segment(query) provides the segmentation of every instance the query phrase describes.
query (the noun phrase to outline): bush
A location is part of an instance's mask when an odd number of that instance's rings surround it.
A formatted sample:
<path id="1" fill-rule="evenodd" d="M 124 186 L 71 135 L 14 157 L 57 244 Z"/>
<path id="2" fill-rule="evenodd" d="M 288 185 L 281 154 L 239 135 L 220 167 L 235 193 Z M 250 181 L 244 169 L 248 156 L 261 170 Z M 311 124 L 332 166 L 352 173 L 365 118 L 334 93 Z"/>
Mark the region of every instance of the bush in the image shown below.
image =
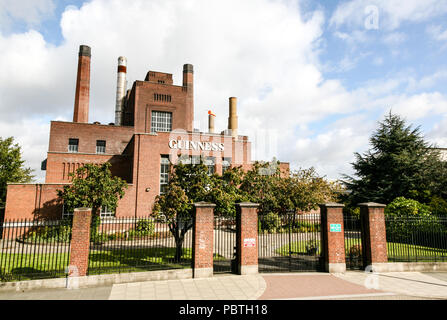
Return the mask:
<path id="1" fill-rule="evenodd" d="M 142 219 L 140 220 L 138 220 L 136 225 L 135 230 L 136 234 L 141 235 L 151 235 L 153 234 L 155 229 L 155 225 L 153 221 L 152 220 L 148 220 Z"/>
<path id="2" fill-rule="evenodd" d="M 446 217 L 447 219 L 447 201 L 442 198 L 441 198 L 437 196 L 433 196 L 429 204 L 429 206 L 433 214 L 440 217 Z"/>
<path id="3" fill-rule="evenodd" d="M 22 237 L 22 241 L 30 242 L 34 241 L 49 242 L 66 242 L 70 241 L 71 237 L 71 230 L 72 222 L 70 218 L 68 218 L 61 221 L 58 225 L 52 226 L 37 226 L 33 227 Z"/>
<path id="4" fill-rule="evenodd" d="M 411 239 L 414 239 L 414 235 L 418 234 L 421 235 L 427 232 L 437 232 L 443 229 L 436 216 L 433 216 L 429 206 L 422 204 L 415 200 L 402 197 L 398 197 L 385 207 L 385 213 L 387 224 L 387 238 L 391 241 L 407 242 Z M 417 237 L 422 239 L 423 237 Z"/>
<path id="5" fill-rule="evenodd" d="M 351 259 L 356 258 L 361 258 L 362 254 L 362 250 L 361 245 L 354 245 L 350 247 L 349 252 L 349 256 Z"/>
<path id="6" fill-rule="evenodd" d="M 278 231 L 280 231 L 281 224 L 281 220 L 278 214 L 271 212 L 267 214 L 259 217 L 262 217 L 259 222 L 259 231 L 261 232 L 274 233 Z"/>

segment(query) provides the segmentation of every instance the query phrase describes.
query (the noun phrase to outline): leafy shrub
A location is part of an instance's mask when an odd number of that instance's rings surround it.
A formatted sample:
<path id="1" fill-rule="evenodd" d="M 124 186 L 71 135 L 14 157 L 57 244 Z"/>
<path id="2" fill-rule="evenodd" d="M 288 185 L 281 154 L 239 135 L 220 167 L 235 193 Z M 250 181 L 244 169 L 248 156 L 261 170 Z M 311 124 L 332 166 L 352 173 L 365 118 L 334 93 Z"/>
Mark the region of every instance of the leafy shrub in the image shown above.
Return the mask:
<path id="1" fill-rule="evenodd" d="M 391 241 L 395 241 L 406 242 L 415 237 L 413 236 L 417 234 L 421 235 L 427 232 L 442 231 L 443 227 L 439 222 L 436 216 L 433 216 L 431 212 L 430 207 L 415 200 L 402 197 L 398 197 L 385 207 L 385 214 L 387 221 L 387 238 Z M 425 237 L 416 237 L 422 239 Z"/>
<path id="2" fill-rule="evenodd" d="M 148 220 L 143 219 L 139 220 L 138 219 L 135 229 L 135 234 L 138 235 L 149 235 L 153 234 L 155 229 L 155 225 L 153 221 L 152 220 Z"/>
<path id="3" fill-rule="evenodd" d="M 21 240 L 27 242 L 31 242 L 35 241 L 40 242 L 66 242 L 70 241 L 71 235 L 71 230 L 72 222 L 70 218 L 68 218 L 63 220 L 57 225 L 36 226 L 31 228 L 25 235 L 23 235 Z"/>
<path id="4" fill-rule="evenodd" d="M 430 202 L 429 205 L 431 210 L 434 215 L 441 217 L 446 217 L 447 219 L 447 201 L 442 198 L 438 197 L 439 196 L 435 196 L 433 197 L 432 197 Z"/>
<path id="5" fill-rule="evenodd" d="M 274 233 L 278 231 L 280 231 L 281 224 L 281 220 L 278 214 L 271 212 L 267 214 L 260 217 L 262 217 L 259 222 L 259 226 L 260 232 L 269 233 Z"/>
<path id="6" fill-rule="evenodd" d="M 312 240 L 310 240 L 306 242 L 306 253 L 309 255 L 313 255 L 317 254 L 318 248 L 318 246 L 316 242 Z"/>

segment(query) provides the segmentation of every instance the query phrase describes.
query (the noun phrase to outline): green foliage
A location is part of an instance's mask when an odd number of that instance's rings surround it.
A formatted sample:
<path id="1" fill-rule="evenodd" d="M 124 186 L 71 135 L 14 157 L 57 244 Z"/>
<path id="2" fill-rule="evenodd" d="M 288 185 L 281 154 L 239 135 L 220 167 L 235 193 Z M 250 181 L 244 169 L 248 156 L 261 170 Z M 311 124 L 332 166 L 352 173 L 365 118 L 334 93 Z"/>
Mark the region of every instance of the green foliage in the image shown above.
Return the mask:
<path id="1" fill-rule="evenodd" d="M 414 129 L 407 125 L 401 117 L 390 113 L 381 123 L 370 139 L 371 149 L 363 154 L 355 153 L 356 162 L 352 163 L 357 178 L 344 175 L 347 188 L 352 191 L 347 200 L 354 205 L 361 202 L 369 201 L 388 204 L 396 198 L 401 196 L 425 202 L 433 195 L 441 196 L 446 193 L 447 170 L 446 164 L 439 160 L 439 152 L 424 141 L 423 137 L 418 128 Z"/>
<path id="2" fill-rule="evenodd" d="M 415 200 L 402 197 L 398 197 L 385 207 L 385 215 L 387 218 L 387 236 L 390 240 L 405 242 L 410 240 L 414 234 L 437 231 L 442 231 L 443 227 L 439 222 L 437 218 L 431 214 L 430 207 Z"/>
<path id="3" fill-rule="evenodd" d="M 270 212 L 259 219 L 259 232 L 266 233 L 276 233 L 281 227 L 281 220 L 278 214 L 271 212 Z"/>
<path id="4" fill-rule="evenodd" d="M 98 229 L 100 223 L 99 214 L 101 207 L 106 206 L 110 210 L 114 211 L 117 206 L 118 200 L 123 197 L 128 184 L 119 177 L 113 177 L 110 171 L 111 163 L 105 163 L 100 165 L 88 164 L 77 169 L 75 173 L 68 174 L 73 178 L 71 185 L 64 186 L 62 190 L 58 190 L 58 196 L 63 200 L 65 207 L 68 212 L 73 211 L 75 208 L 84 207 L 92 208 L 92 233 L 94 234 Z"/>
<path id="5" fill-rule="evenodd" d="M 281 173 L 277 162 L 276 166 L 270 163 L 255 162 L 251 170 L 246 173 L 243 178 L 240 189 L 251 202 L 260 203 L 259 209 L 260 213 L 266 213 L 273 212 L 281 215 L 291 211 L 308 211 L 312 209 L 317 209 L 319 203 L 331 201 L 336 201 L 338 193 L 342 190 L 340 185 L 336 183 L 330 182 L 317 174 L 314 168 L 302 169 L 293 172 L 288 176 L 284 177 Z"/>
<path id="6" fill-rule="evenodd" d="M 49 225 L 45 226 L 39 226 L 31 228 L 27 233 L 23 235 L 20 241 L 29 242 L 45 243 L 46 242 L 70 242 L 71 236 L 72 218 L 66 218 L 61 221 L 58 225 L 53 226 Z"/>
<path id="7" fill-rule="evenodd" d="M 440 197 L 436 196 L 433 196 L 430 201 L 429 206 L 433 214 L 440 217 L 444 217 L 447 218 L 447 201 Z"/>
<path id="8" fill-rule="evenodd" d="M 5 139 L 0 138 L 0 207 L 4 206 L 6 199 L 7 183 L 26 183 L 31 182 L 34 176 L 31 174 L 33 170 L 29 168 L 24 168 L 24 160 L 22 160 L 21 147 L 17 144 L 13 144 L 13 136 Z"/>

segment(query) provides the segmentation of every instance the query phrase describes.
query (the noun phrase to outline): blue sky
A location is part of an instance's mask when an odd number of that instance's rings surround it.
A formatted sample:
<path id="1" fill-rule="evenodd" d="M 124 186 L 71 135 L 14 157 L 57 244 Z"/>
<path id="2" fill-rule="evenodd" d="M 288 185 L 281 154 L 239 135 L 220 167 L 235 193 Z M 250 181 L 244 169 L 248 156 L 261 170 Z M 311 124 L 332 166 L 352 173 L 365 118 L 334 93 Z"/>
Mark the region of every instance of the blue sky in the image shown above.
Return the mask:
<path id="1" fill-rule="evenodd" d="M 352 0 L 340 1 L 282 0 L 213 1 L 191 0 L 97 0 L 83 1 L 61 0 L 41 0 L 25 1 L 0 0 L 0 68 L 4 70 L 0 77 L 0 137 L 14 135 L 23 148 L 24 157 L 40 179 L 44 177 L 38 166 L 47 154 L 49 120 L 71 120 L 73 105 L 78 45 L 86 44 L 92 47 L 92 65 L 90 121 L 113 122 L 116 61 L 121 54 L 128 58 L 128 87 L 136 80 L 142 80 L 149 69 L 173 73 L 175 83 L 180 83 L 182 64 L 191 62 L 195 68 L 195 127 L 206 130 L 206 111 L 212 108 L 217 115 L 216 126 L 225 128 L 229 96 L 238 96 L 240 133 L 249 135 L 253 142 L 254 159 L 270 159 L 274 156 L 291 163 L 292 168 L 315 166 L 320 174 L 336 180 L 343 173 L 351 173 L 354 152 L 364 152 L 369 148 L 368 139 L 378 123 L 390 109 L 406 118 L 409 123 L 420 127 L 427 139 L 441 147 L 447 147 L 447 0 Z"/>

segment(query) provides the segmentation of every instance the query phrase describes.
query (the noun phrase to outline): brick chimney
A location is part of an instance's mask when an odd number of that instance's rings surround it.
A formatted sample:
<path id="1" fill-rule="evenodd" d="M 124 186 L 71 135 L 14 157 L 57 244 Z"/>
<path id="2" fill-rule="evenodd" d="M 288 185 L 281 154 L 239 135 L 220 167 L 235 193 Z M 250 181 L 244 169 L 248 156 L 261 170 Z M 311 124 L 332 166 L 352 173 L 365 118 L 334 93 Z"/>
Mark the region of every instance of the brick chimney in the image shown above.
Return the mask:
<path id="1" fill-rule="evenodd" d="M 79 51 L 77 78 L 75 97 L 74 111 L 73 118 L 73 122 L 88 123 L 89 103 L 90 81 L 90 70 L 91 52 L 91 48 L 85 45 L 81 45 Z"/>

